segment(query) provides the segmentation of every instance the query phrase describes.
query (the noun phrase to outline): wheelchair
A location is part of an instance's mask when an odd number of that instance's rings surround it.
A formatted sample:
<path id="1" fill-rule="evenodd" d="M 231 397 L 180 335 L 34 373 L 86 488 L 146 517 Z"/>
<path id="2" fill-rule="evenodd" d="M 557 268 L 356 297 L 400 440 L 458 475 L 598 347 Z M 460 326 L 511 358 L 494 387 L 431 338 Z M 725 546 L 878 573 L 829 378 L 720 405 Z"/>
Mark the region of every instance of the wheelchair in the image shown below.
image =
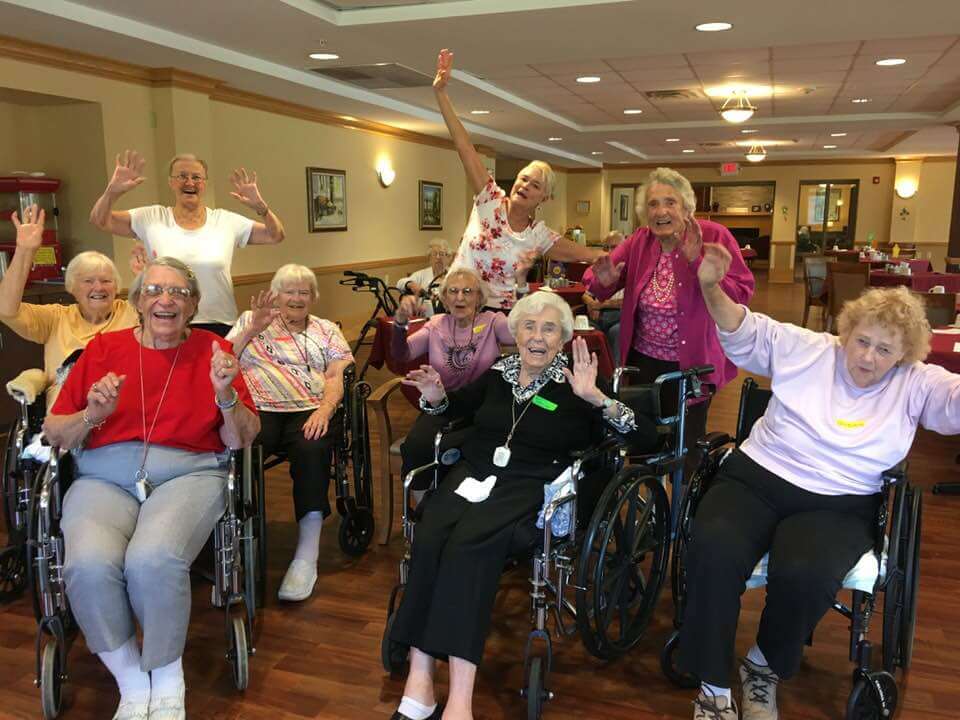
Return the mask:
<path id="1" fill-rule="evenodd" d="M 636 411 L 657 418 L 659 442 L 653 453 L 637 454 L 626 438 L 612 431 L 596 446 L 572 458 L 569 483 L 543 507 L 543 532 L 531 554 L 528 549 L 510 560 L 507 567 L 531 560 L 530 593 L 532 626 L 524 649 L 524 686 L 520 692 L 527 705 L 527 718 L 540 719 L 546 702 L 555 696 L 548 688 L 553 659 L 553 637 L 547 627 L 552 615 L 558 639 L 578 634 L 586 650 L 602 661 L 616 659 L 637 645 L 645 634 L 667 572 L 671 526 L 670 504 L 662 480 L 682 476 L 685 451 L 682 440 L 686 401 L 702 392 L 700 377 L 714 370 L 708 366 L 662 375 L 651 385 L 621 386 L 624 377 L 637 372 L 634 368 L 618 368 L 614 375 L 614 395 Z M 445 458 L 440 452 L 443 430 L 435 436 L 435 461 L 409 472 L 404 479 L 402 521 L 406 550 L 399 566 L 399 583 L 393 588 L 388 602 L 387 620 L 381 644 L 381 660 L 387 673 L 401 673 L 407 661 L 407 652 L 390 641 L 396 610 L 408 579 L 411 552 L 419 510 L 411 506 L 411 489 L 418 474 L 433 472 L 431 488 L 436 488 Z M 671 417 L 662 418 L 660 399 L 665 386 L 677 385 L 679 411 Z M 570 506 L 571 532 L 563 537 L 554 537 L 551 520 L 564 505 Z M 598 476 L 608 478 L 607 482 L 593 482 Z"/>
<path id="2" fill-rule="evenodd" d="M 266 548 L 263 478 L 249 448 L 231 452 L 225 488 L 226 509 L 212 532 L 214 561 L 212 605 L 224 609 L 224 625 L 227 648 L 226 658 L 231 665 L 234 684 L 242 692 L 249 683 L 249 657 L 255 653 L 254 642 L 258 609 L 265 598 Z M 30 503 L 26 536 L 26 567 L 37 623 L 35 684 L 40 688 L 43 720 L 55 719 L 62 710 L 63 685 L 67 678 L 67 655 L 78 629 L 70 609 L 63 576 L 64 540 L 60 527 L 63 499 L 74 475 L 73 456 L 54 448 L 49 462 L 40 469 Z"/>
<path id="3" fill-rule="evenodd" d="M 34 437 L 40 433 L 45 414 L 46 401 L 43 392 L 47 380 L 41 370 L 26 370 L 8 384 L 8 392 L 18 404 L 18 418 L 8 429 L 4 455 L 3 473 L 0 494 L 2 498 L 4 524 L 7 535 L 7 546 L 0 550 L 0 603 L 10 602 L 22 594 L 27 585 L 26 551 L 27 519 L 36 480 L 42 463 L 24 456 L 24 450 Z"/>
<path id="4" fill-rule="evenodd" d="M 331 478 L 334 482 L 336 497 L 336 508 L 341 519 L 338 534 L 338 542 L 343 553 L 351 557 L 358 557 L 366 551 L 374 535 L 375 525 L 372 496 L 372 465 L 366 400 L 371 393 L 371 386 L 365 381 L 356 379 L 356 363 L 352 363 L 344 369 L 344 395 L 341 405 L 344 415 L 340 434 L 336 439 L 331 456 Z M 255 444 L 252 449 L 254 467 L 260 468 L 260 479 L 266 471 L 288 461 L 287 455 L 279 452 L 264 458 L 262 446 Z M 353 487 L 351 493 L 351 473 Z"/>
<path id="5" fill-rule="evenodd" d="M 919 550 L 922 515 L 922 492 L 907 481 L 905 460 L 882 475 L 882 500 L 877 513 L 875 543 L 844 578 L 843 589 L 852 591 L 850 605 L 834 600 L 833 608 L 850 621 L 849 660 L 854 663 L 853 687 L 848 699 L 845 717 L 849 720 L 877 720 L 894 716 L 898 700 L 896 668 L 907 671 L 912 659 L 920 560 Z M 709 487 L 726 455 L 745 440 L 754 424 L 763 415 L 772 392 L 759 387 L 754 379 L 748 377 L 742 388 L 735 438 L 723 433 L 710 433 L 698 443 L 704 457 L 682 501 L 671 563 L 671 583 L 675 609 L 674 630 L 665 644 L 660 657 L 661 670 L 674 685 L 689 689 L 699 687 L 699 679 L 676 668 L 675 660 L 687 591 L 685 557 L 692 538 L 693 520 L 699 502 Z M 881 617 L 882 643 L 880 669 L 873 669 L 873 645 L 867 638 L 876 609 L 876 600 L 882 592 L 884 599 Z M 763 557 L 746 583 L 748 590 L 766 585 L 767 556 Z"/>

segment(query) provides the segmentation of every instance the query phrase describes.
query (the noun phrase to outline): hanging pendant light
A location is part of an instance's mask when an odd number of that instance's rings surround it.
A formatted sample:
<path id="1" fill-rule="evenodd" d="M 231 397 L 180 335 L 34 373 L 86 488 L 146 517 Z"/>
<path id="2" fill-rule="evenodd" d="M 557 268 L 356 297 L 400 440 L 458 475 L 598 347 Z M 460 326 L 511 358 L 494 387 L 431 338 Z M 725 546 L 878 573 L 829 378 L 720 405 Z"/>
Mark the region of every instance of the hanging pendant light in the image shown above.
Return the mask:
<path id="1" fill-rule="evenodd" d="M 748 161 L 754 163 L 761 162 L 766 159 L 767 154 L 765 148 L 759 144 L 751 145 L 745 156 Z"/>
<path id="2" fill-rule="evenodd" d="M 737 92 L 730 95 L 721 107 L 720 115 L 728 122 L 735 124 L 743 123 L 752 117 L 757 108 L 751 104 L 745 93 Z"/>

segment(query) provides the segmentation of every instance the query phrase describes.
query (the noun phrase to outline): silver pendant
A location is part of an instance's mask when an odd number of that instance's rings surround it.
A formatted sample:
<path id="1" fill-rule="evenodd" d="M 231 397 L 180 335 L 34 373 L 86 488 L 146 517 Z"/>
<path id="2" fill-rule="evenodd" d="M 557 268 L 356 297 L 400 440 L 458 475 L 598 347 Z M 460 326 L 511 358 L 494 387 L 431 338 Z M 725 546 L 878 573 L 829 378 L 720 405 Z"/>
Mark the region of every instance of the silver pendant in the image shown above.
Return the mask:
<path id="1" fill-rule="evenodd" d="M 148 479 L 148 473 L 142 468 L 135 473 L 135 493 L 137 498 L 141 503 L 145 502 L 153 488 Z"/>
<path id="2" fill-rule="evenodd" d="M 511 450 L 506 446 L 498 446 L 495 450 L 493 456 L 493 464 L 498 467 L 506 467 L 510 461 L 511 455 Z"/>

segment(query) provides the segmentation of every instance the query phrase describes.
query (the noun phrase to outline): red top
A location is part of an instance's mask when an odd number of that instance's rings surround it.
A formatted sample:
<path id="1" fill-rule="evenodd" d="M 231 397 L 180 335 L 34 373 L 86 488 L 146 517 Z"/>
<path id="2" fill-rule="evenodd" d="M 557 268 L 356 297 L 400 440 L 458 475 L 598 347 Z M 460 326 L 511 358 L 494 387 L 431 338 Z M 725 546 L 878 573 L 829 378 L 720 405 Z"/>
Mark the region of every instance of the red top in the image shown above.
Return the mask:
<path id="1" fill-rule="evenodd" d="M 221 411 L 216 407 L 213 387 L 209 377 L 213 341 L 217 341 L 224 350 L 232 352 L 232 344 L 209 331 L 194 328 L 182 346 L 150 442 L 154 444 L 196 452 L 222 452 L 225 448 L 218 431 L 222 423 Z M 140 345 L 131 329 L 97 335 L 86 347 L 70 373 L 51 412 L 57 415 L 67 415 L 83 410 L 87 404 L 86 398 L 90 386 L 111 371 L 126 377 L 121 387 L 117 409 L 100 428 L 92 429 L 85 447 L 94 448 L 114 443 L 144 440 L 141 400 L 139 360 Z M 164 386 L 177 352 L 176 348 L 159 350 L 143 347 L 143 373 L 147 431 L 153 422 Z M 255 414 L 256 409 L 242 376 L 239 372 L 233 382 L 240 401 Z"/>

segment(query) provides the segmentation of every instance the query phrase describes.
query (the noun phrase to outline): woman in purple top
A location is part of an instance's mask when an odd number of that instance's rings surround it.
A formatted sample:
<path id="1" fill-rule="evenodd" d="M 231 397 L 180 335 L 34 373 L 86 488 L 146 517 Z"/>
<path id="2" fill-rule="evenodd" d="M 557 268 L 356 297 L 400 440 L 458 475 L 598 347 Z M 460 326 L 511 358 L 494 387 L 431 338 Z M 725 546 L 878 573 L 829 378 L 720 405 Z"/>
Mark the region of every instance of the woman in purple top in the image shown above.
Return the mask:
<path id="1" fill-rule="evenodd" d="M 706 364 L 714 365 L 715 371 L 705 379 L 720 388 L 736 376 L 737 369 L 725 356 L 718 339 L 716 327 L 706 308 L 697 277 L 697 270 L 702 260 L 704 244 L 719 244 L 731 255 L 730 267 L 720 284 L 726 294 L 738 303 L 747 304 L 754 291 L 754 278 L 744 262 L 737 243 L 730 231 L 718 223 L 695 220 L 696 198 L 690 182 L 675 170 L 660 167 L 652 171 L 637 194 L 637 215 L 643 225 L 608 256 L 601 257 L 582 278 L 589 292 L 602 302 L 620 290 L 624 290 L 620 324 L 620 363 L 641 369 L 640 383 L 652 383 L 659 374 Z M 689 452 L 688 469 L 696 465 L 695 441 L 705 433 L 709 400 L 688 407 L 685 443 Z"/>
<path id="2" fill-rule="evenodd" d="M 514 345 L 514 339 L 508 328 L 506 314 L 483 309 L 487 299 L 486 287 L 472 268 L 460 267 L 448 272 L 440 286 L 440 297 L 448 313 L 433 315 L 420 330 L 407 337 L 407 324 L 411 316 L 420 314 L 420 300 L 412 295 L 404 297 L 394 317 L 394 330 L 391 340 L 391 352 L 398 362 L 406 362 L 427 353 L 429 363 L 439 374 L 446 389 L 457 389 L 477 379 L 489 369 L 500 355 L 500 345 Z M 445 422 L 437 416 L 422 414 L 414 424 L 401 447 L 403 474 L 432 461 L 434 436 Z M 446 437 L 445 445 L 456 446 L 459 439 L 456 432 Z"/>

